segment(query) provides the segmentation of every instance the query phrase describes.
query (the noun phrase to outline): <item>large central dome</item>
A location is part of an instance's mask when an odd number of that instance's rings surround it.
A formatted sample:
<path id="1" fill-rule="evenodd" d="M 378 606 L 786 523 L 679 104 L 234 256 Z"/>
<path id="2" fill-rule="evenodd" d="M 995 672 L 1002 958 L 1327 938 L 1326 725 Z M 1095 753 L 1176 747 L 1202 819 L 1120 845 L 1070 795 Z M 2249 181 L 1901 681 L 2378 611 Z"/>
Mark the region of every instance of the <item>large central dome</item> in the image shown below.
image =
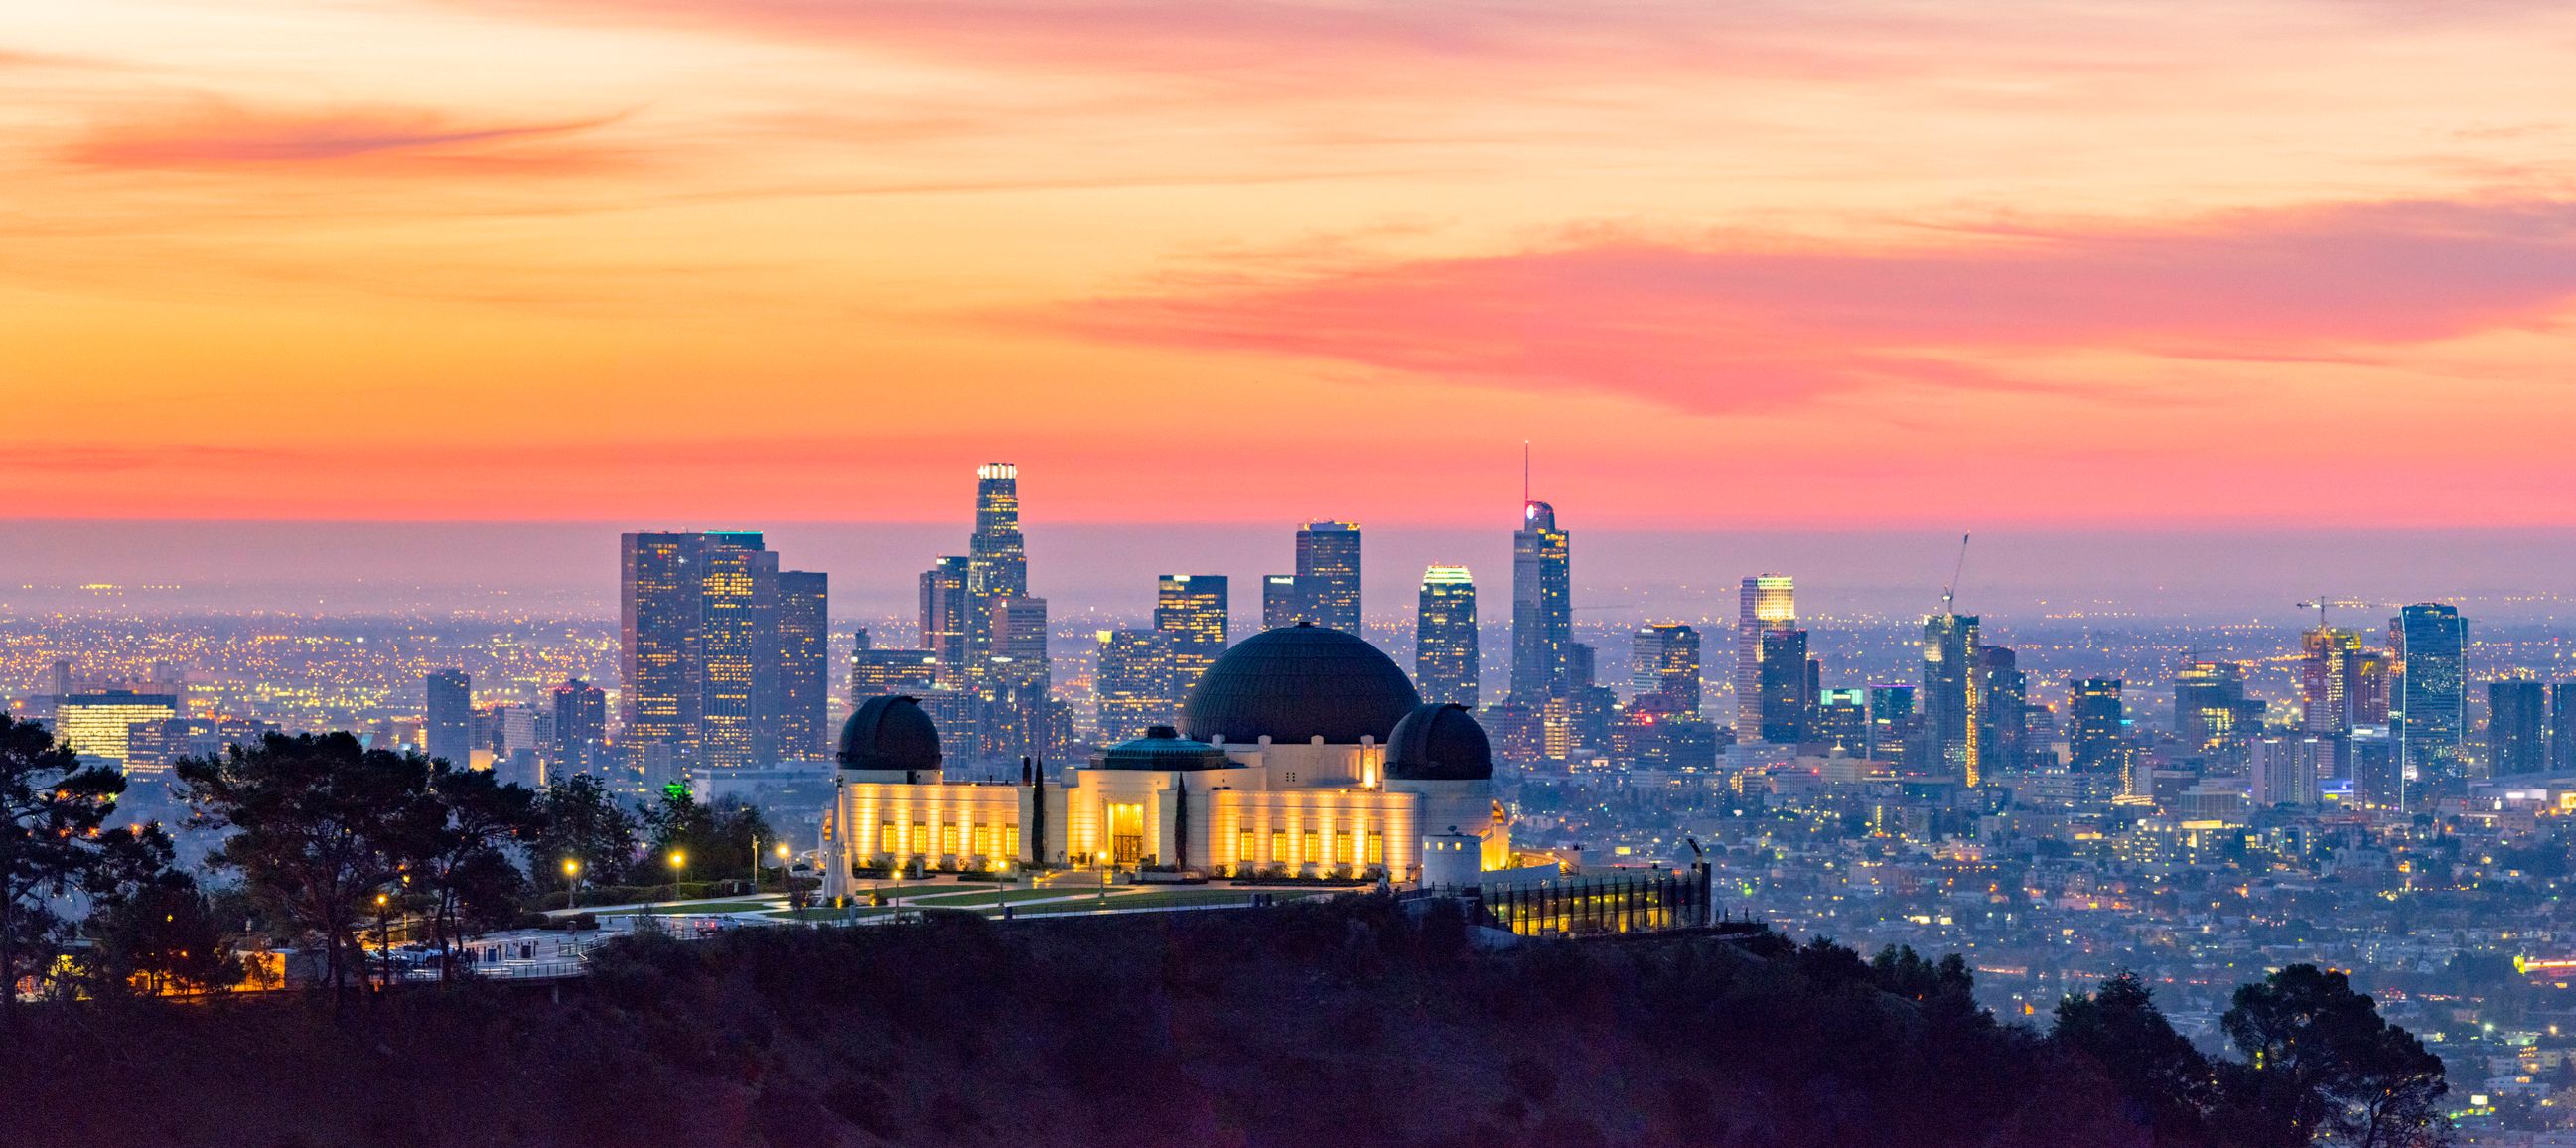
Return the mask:
<path id="1" fill-rule="evenodd" d="M 1229 744 L 1249 744 L 1266 735 L 1280 743 L 1304 743 L 1320 735 L 1326 743 L 1357 744 L 1364 737 L 1385 741 L 1397 723 L 1421 703 L 1410 678 L 1390 657 L 1360 638 L 1339 630 L 1302 624 L 1265 631 L 1234 646 L 1214 663 L 1184 704 L 1183 727 L 1189 737 L 1208 742 L 1221 737 Z"/>

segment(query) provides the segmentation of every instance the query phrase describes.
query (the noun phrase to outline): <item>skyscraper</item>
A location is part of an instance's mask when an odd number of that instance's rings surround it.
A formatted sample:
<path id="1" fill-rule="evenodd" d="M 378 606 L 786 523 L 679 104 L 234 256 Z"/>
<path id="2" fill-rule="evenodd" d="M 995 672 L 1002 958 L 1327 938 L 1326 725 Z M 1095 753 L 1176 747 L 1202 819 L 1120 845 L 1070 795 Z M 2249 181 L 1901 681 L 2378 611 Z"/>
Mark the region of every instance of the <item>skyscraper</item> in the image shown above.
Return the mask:
<path id="1" fill-rule="evenodd" d="M 780 562 L 756 531 L 700 533 L 629 533 L 622 537 L 620 743 L 640 773 L 627 779 L 649 786 L 691 767 L 729 769 L 764 765 L 780 755 L 782 642 Z"/>
<path id="2" fill-rule="evenodd" d="M 1980 670 L 1979 693 L 1980 748 L 1988 769 L 2017 769 L 2025 766 L 2029 706 L 2027 674 L 2018 668 L 2017 655 L 2007 646 L 1980 646 L 1977 652 Z"/>
<path id="3" fill-rule="evenodd" d="M 1630 682 L 1633 708 L 1643 708 L 1653 712 L 1698 719 L 1703 701 L 1703 668 L 1700 635 L 1695 628 L 1681 623 L 1651 624 L 1636 631 L 1632 648 Z"/>
<path id="4" fill-rule="evenodd" d="M 1480 664 L 1475 587 L 1469 570 L 1462 566 L 1434 566 L 1427 568 L 1419 590 L 1416 637 L 1416 683 L 1426 703 L 1452 703 L 1477 708 L 1480 696 Z"/>
<path id="5" fill-rule="evenodd" d="M 701 673 L 703 682 L 700 739 L 695 764 L 724 770 L 759 766 L 775 757 L 774 723 L 778 638 L 778 555 L 765 550 L 759 533 L 709 533 L 702 555 Z"/>
<path id="6" fill-rule="evenodd" d="M 1047 603 L 1044 598 L 1024 594 L 995 597 L 987 609 L 991 634 L 980 694 L 983 751 L 1004 758 L 1045 752 L 1048 732 L 1048 707 L 1052 694 L 1051 663 L 1047 645 L 1048 623 Z"/>
<path id="7" fill-rule="evenodd" d="M 586 682 L 574 678 L 550 690 L 552 721 L 547 758 L 547 780 L 556 781 L 581 773 L 599 774 L 604 767 L 602 757 L 606 741 L 606 693 Z"/>
<path id="8" fill-rule="evenodd" d="M 117 689 L 70 693 L 57 699 L 54 732 L 59 743 L 81 755 L 112 759 L 122 770 L 130 755 L 132 727 L 165 722 L 176 717 L 180 699 L 169 694 L 146 694 Z"/>
<path id="9" fill-rule="evenodd" d="M 2116 679 L 2080 679 L 2073 684 L 2069 710 L 2069 766 L 2076 772 L 2101 773 L 2125 772 L 2127 754 L 2124 733 L 2123 681 Z"/>
<path id="10" fill-rule="evenodd" d="M 1566 691 L 1565 647 L 1571 639 L 1570 536 L 1557 527 L 1552 506 L 1533 499 L 1525 504 L 1523 525 L 1514 535 L 1511 696 L 1531 704 Z"/>
<path id="11" fill-rule="evenodd" d="M 1811 702 L 1807 631 L 1798 628 L 1764 629 L 1759 635 L 1761 646 L 1758 684 L 1759 724 L 1755 731 L 1762 742 L 1792 746 L 1806 740 L 1808 711 Z"/>
<path id="12" fill-rule="evenodd" d="M 1917 727 L 1916 686 L 1899 683 L 1871 683 L 1867 688 L 1869 735 L 1866 757 L 1881 761 L 1904 761 L 1909 745 L 1915 740 Z"/>
<path id="13" fill-rule="evenodd" d="M 2247 697 L 2244 665 L 2233 662 L 2191 661 L 2182 666 L 2175 674 L 2172 726 L 2186 754 L 2210 755 L 2228 746 L 2241 744 L 2261 730 L 2262 704 Z"/>
<path id="14" fill-rule="evenodd" d="M 1323 521 L 1308 524 L 1296 534 L 1296 585 L 1301 601 L 1303 620 L 1356 635 L 1362 632 L 1362 536 L 1358 523 Z"/>
<path id="15" fill-rule="evenodd" d="M 2303 713 L 2301 729 L 2314 733 L 2340 733 L 2353 725 L 2351 700 L 2355 663 L 2362 650 L 2360 634 L 2352 630 L 2323 626 L 2306 631 L 2303 637 L 2300 679 Z"/>
<path id="16" fill-rule="evenodd" d="M 470 677 L 463 669 L 444 669 L 425 674 L 424 753 L 430 758 L 444 760 L 454 767 L 465 768 L 472 764 L 474 714 L 470 698 Z"/>
<path id="17" fill-rule="evenodd" d="M 778 575 L 776 695 L 777 699 L 776 752 L 780 758 L 797 759 L 827 754 L 833 731 L 829 711 L 829 634 L 828 575 L 819 572 L 781 571 Z"/>
<path id="18" fill-rule="evenodd" d="M 2490 777 L 2540 773 L 2548 767 L 2549 747 L 2544 737 L 2547 694 L 2541 682 L 2528 680 L 2504 680 L 2487 683 L 2488 716 L 2487 745 Z"/>
<path id="19" fill-rule="evenodd" d="M 1264 630 L 1292 627 L 1305 618 L 1306 611 L 1301 591 L 1295 575 L 1265 575 L 1262 585 L 1262 626 Z"/>
<path id="20" fill-rule="evenodd" d="M 1787 574 L 1766 574 L 1744 577 L 1740 589 L 1733 685 L 1736 702 L 1738 736 L 1747 740 L 1757 735 L 1763 720 L 1761 708 L 1761 634 L 1766 630 L 1796 628 L 1793 579 Z"/>
<path id="21" fill-rule="evenodd" d="M 940 557 L 919 579 L 919 612 L 922 647 L 937 657 L 937 688 L 953 691 L 965 691 L 969 680 L 971 663 L 974 601 L 969 588 L 971 559 L 963 556 Z"/>
<path id="22" fill-rule="evenodd" d="M 1224 575 L 1166 574 L 1157 579 L 1154 628 L 1170 636 L 1173 682 L 1177 697 L 1186 697 L 1213 662 L 1228 648 L 1229 582 Z"/>
<path id="23" fill-rule="evenodd" d="M 2431 789 L 2465 776 L 2461 754 L 2465 720 L 2465 622 L 2452 605 L 2427 603 L 2406 606 L 2391 624 L 2400 677 L 2399 703 L 2391 709 L 2392 734 L 2398 740 L 2401 766 L 2418 788 Z"/>
<path id="24" fill-rule="evenodd" d="M 1914 765 L 1920 770 L 1957 779 L 1972 787 L 1981 783 L 1984 763 L 1981 751 L 1980 692 L 1982 675 L 1978 673 L 1978 616 L 1944 613 L 1927 617 L 1923 629 L 1920 707 L 1923 752 Z"/>
<path id="25" fill-rule="evenodd" d="M 2551 698 L 2549 771 L 2558 773 L 2576 772 L 2576 683 L 2558 683 L 2549 687 Z"/>
<path id="26" fill-rule="evenodd" d="M 996 644 L 993 617 L 994 604 L 1002 598 L 1026 596 L 1028 589 L 1024 540 L 1020 530 L 1020 505 L 1015 464 L 998 462 L 980 465 L 977 470 L 975 525 L 970 541 L 966 570 L 966 622 L 965 679 L 980 683 L 988 672 Z"/>
<path id="27" fill-rule="evenodd" d="M 1173 724 L 1178 706 L 1169 675 L 1171 636 L 1161 630 L 1121 629 L 1102 633 L 1096 675 L 1100 727 L 1104 743 L 1113 744 L 1139 738 L 1152 726 Z"/>

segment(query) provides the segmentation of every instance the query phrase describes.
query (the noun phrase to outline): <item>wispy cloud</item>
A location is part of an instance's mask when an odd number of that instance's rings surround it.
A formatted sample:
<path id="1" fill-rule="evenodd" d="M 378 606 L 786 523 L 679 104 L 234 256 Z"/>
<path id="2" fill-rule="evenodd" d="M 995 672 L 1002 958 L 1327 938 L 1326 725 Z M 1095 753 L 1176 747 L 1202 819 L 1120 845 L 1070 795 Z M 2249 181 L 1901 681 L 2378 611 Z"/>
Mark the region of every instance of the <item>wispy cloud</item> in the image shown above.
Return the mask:
<path id="1" fill-rule="evenodd" d="M 385 106 L 292 111 L 256 109 L 226 100 L 203 98 L 147 114 L 98 123 L 63 151 L 69 162 L 99 168 L 212 170 L 298 166 L 332 166 L 378 172 L 578 173 L 626 165 L 632 158 L 623 151 L 576 138 L 618 118 L 495 124 L 460 123 L 433 111 Z"/>
<path id="2" fill-rule="evenodd" d="M 1585 388 L 1701 411 L 1764 409 L 1881 384 L 1971 389 L 2033 389 L 2008 367 L 2013 358 L 2081 350 L 2250 360 L 2331 359 L 2352 348 L 2417 343 L 2541 321 L 2576 296 L 2576 203 L 2415 201 L 2236 211 L 2169 225 L 1982 229 L 1946 246 L 1888 250 L 1762 248 L 1722 239 L 1685 243 L 1595 235 L 1582 242 L 1499 256 L 1356 266 L 1282 281 L 1198 280 L 1165 293 L 1100 299 L 1042 314 L 1041 321 L 1094 339 L 1333 360 L 1456 383 L 1524 389 Z"/>

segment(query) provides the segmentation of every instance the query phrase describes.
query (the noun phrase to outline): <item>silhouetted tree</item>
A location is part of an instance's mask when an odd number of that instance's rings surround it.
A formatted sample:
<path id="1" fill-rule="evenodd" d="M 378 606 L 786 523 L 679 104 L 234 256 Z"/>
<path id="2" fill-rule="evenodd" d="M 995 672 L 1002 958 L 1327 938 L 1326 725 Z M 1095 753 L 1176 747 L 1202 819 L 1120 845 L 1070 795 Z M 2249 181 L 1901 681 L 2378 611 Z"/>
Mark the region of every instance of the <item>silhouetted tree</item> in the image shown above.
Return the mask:
<path id="1" fill-rule="evenodd" d="M 2134 973 L 2125 971 L 2102 984 L 2095 993 L 2065 996 L 2057 1008 L 2051 1038 L 2072 1052 L 2091 1059 L 2115 1087 L 2134 1119 L 2148 1128 L 2161 1143 L 2206 1144 L 2208 1114 L 2219 1100 L 2214 1066 L 2156 1009 L 2149 990 Z"/>
<path id="2" fill-rule="evenodd" d="M 86 964 L 88 991 L 95 997 L 127 993 L 201 993 L 229 988 L 244 979 L 244 964 L 231 952 L 233 939 L 216 918 L 210 901 L 186 873 L 165 869 L 153 877 L 127 886 L 99 899 L 82 929 L 92 946 Z"/>
<path id="3" fill-rule="evenodd" d="M 2261 1145 L 2307 1145 L 2323 1134 L 2362 1148 L 2386 1148 L 2439 1143 L 2446 1139 L 2449 1126 L 2434 1104 L 2447 1091 L 2442 1062 L 2407 1031 L 2386 1024 L 2370 997 L 2352 992 L 2346 975 L 2299 963 L 2239 989 L 2220 1024 L 2248 1060 L 2228 1073 L 2248 1142 Z"/>
<path id="4" fill-rule="evenodd" d="M 646 867 L 659 866 L 676 850 L 686 853 L 689 871 L 699 879 L 746 876 L 752 871 L 754 840 L 775 840 L 759 811 L 729 796 L 710 804 L 700 804 L 684 789 L 665 792 L 657 804 L 644 808 L 641 819 L 651 841 L 651 855 L 638 864 Z M 638 880 L 649 882 L 669 879 L 672 874 L 638 871 Z"/>
<path id="5" fill-rule="evenodd" d="M 624 880 L 638 853 L 636 818 L 610 794 L 601 779 L 583 772 L 548 785 L 540 802 L 545 819 L 528 850 L 531 876 L 549 886 L 567 859 L 578 862 L 582 874 L 594 882 L 613 883 Z"/>
<path id="6" fill-rule="evenodd" d="M 315 940 L 323 949 L 324 984 L 335 990 L 347 987 L 351 973 L 363 971 L 358 933 L 372 918 L 373 895 L 403 882 L 406 863 L 432 835 L 442 810 L 425 798 L 431 774 L 431 761 L 417 754 L 366 749 L 348 732 L 265 736 L 256 747 L 232 746 L 222 755 L 182 760 L 173 767 L 181 790 L 194 810 L 193 824 L 231 831 L 207 864 L 240 873 L 246 889 L 273 920 Z"/>
<path id="7" fill-rule="evenodd" d="M 96 891 L 119 867 L 150 864 L 151 840 L 160 836 L 130 828 L 104 828 L 126 783 L 117 770 L 82 766 L 74 752 L 59 744 L 41 727 L 0 714 L 0 1017 L 12 1013 L 21 987 L 47 975 L 71 929 L 52 904 L 64 894 Z M 166 868 L 166 839 L 162 839 L 161 860 Z"/>
<path id="8" fill-rule="evenodd" d="M 509 851 L 534 836 L 545 821 L 535 792 L 515 784 L 501 784 L 491 772 L 456 768 L 434 761 L 423 796 L 435 814 L 421 818 L 422 838 L 405 844 L 409 867 L 429 896 L 432 934 L 442 953 L 441 980 L 453 975 L 456 949 L 467 936 L 501 927 L 517 913 L 526 881 Z"/>

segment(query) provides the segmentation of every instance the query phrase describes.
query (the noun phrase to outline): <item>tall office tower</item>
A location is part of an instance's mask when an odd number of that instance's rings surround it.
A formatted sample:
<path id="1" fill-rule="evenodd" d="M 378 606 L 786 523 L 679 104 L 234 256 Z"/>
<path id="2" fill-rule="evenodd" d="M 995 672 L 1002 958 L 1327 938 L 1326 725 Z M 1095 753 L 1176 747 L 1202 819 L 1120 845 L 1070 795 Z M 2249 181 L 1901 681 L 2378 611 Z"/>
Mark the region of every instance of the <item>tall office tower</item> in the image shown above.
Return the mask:
<path id="1" fill-rule="evenodd" d="M 1564 648 L 1564 682 L 1563 693 L 1570 695 L 1576 691 L 1593 687 L 1597 681 L 1597 658 L 1595 649 L 1587 643 L 1567 642 Z"/>
<path id="2" fill-rule="evenodd" d="M 1113 744 L 1139 738 L 1152 726 L 1173 724 L 1178 709 L 1169 674 L 1170 635 L 1158 630 L 1124 629 L 1104 633 L 1098 657 L 1097 686 L 1099 721 L 1104 743 Z"/>
<path id="3" fill-rule="evenodd" d="M 573 678 L 555 687 L 549 692 L 553 719 L 547 760 L 547 779 L 558 780 L 582 773 L 600 774 L 604 767 L 604 749 L 606 742 L 606 692 L 584 681 Z"/>
<path id="4" fill-rule="evenodd" d="M 2122 695 L 2124 683 L 2119 679 L 2081 679 L 2073 683 L 2070 700 L 2069 743 L 2070 767 L 2078 773 L 2120 773 L 2126 765 L 2125 712 Z"/>
<path id="5" fill-rule="evenodd" d="M 1020 507 L 1015 463 L 986 463 L 977 468 L 975 527 L 970 539 L 966 573 L 967 588 L 965 680 L 980 684 L 988 674 L 996 645 L 991 615 L 997 599 L 1027 595 L 1027 576 L 1024 541 L 1019 526 Z M 979 693 L 988 697 L 994 691 L 979 688 Z"/>
<path id="6" fill-rule="evenodd" d="M 2352 801 L 2357 805 L 2370 808 L 2399 809 L 2404 808 L 2406 788 L 2398 762 L 2396 746 L 2388 726 L 2355 726 L 2347 736 L 2348 767 L 2352 781 Z"/>
<path id="7" fill-rule="evenodd" d="M 1978 651 L 1980 679 L 1980 744 L 1990 769 L 2023 768 L 2026 762 L 2028 715 L 2028 676 L 2018 669 L 2016 653 L 2006 646 L 1981 646 Z"/>
<path id="8" fill-rule="evenodd" d="M 850 672 L 849 696 L 854 706 L 870 698 L 883 695 L 917 695 L 939 689 L 939 655 L 927 650 L 881 649 L 854 650 Z"/>
<path id="9" fill-rule="evenodd" d="M 1915 686 L 1897 683 L 1872 683 L 1867 688 L 1869 734 L 1866 756 L 1872 760 L 1902 762 L 1909 745 L 1914 742 L 1917 719 Z"/>
<path id="10" fill-rule="evenodd" d="M 960 691 L 968 686 L 971 663 L 974 601 L 968 588 L 971 559 L 960 556 L 940 557 L 931 569 L 924 572 L 919 578 L 919 610 L 922 647 L 938 658 L 938 689 Z"/>
<path id="11" fill-rule="evenodd" d="M 2302 730 L 2324 733 L 2340 733 L 2352 724 L 2350 694 L 2355 659 L 2362 649 L 2361 636 L 2353 630 L 2331 627 L 2319 627 L 2303 633 L 2300 675 L 2301 697 L 2303 705 Z"/>
<path id="12" fill-rule="evenodd" d="M 2399 675 L 2398 701 L 2391 710 L 2392 735 L 2399 740 L 2400 765 L 2416 788 L 2429 791 L 2466 775 L 2461 753 L 2465 726 L 2465 622 L 2452 605 L 2427 603 L 2406 606 L 2391 624 Z"/>
<path id="13" fill-rule="evenodd" d="M 1186 697 L 1206 671 L 1228 647 L 1229 587 L 1227 576 L 1172 574 L 1159 576 L 1156 589 L 1155 628 L 1171 636 L 1175 696 Z"/>
<path id="14" fill-rule="evenodd" d="M 782 571 L 778 574 L 776 696 L 776 756 L 790 761 L 829 755 L 833 733 L 829 710 L 829 646 L 828 575 L 818 572 Z"/>
<path id="15" fill-rule="evenodd" d="M 444 760 L 456 768 L 468 768 L 472 763 L 474 713 L 470 698 L 470 677 L 464 670 L 450 668 L 425 674 L 424 753 L 430 758 Z"/>
<path id="16" fill-rule="evenodd" d="M 1828 754 L 1838 750 L 1850 757 L 1865 757 L 1869 740 L 1869 716 L 1866 690 L 1855 687 L 1819 691 L 1813 711 L 1809 740 L 1824 745 Z"/>
<path id="17" fill-rule="evenodd" d="M 660 759 L 668 769 L 695 755 L 699 730 L 701 670 L 699 655 L 701 600 L 699 559 L 705 540 L 703 535 L 668 533 L 627 533 L 621 539 L 621 656 L 619 742 L 632 754 Z"/>
<path id="18" fill-rule="evenodd" d="M 69 660 L 58 659 L 52 663 L 50 669 L 51 691 L 50 696 L 57 704 L 74 692 L 72 664 Z"/>
<path id="19" fill-rule="evenodd" d="M 2346 711 L 2351 725 L 2385 725 L 2389 720 L 2395 661 L 2389 650 L 2365 648 L 2352 654 L 2346 689 Z"/>
<path id="20" fill-rule="evenodd" d="M 1307 618 L 1303 594 L 1295 575 L 1268 575 L 1263 578 L 1262 593 L 1262 626 L 1264 630 L 1292 627 Z"/>
<path id="21" fill-rule="evenodd" d="M 1921 718 L 1921 756 L 1913 763 L 1919 771 L 1955 778 L 1972 787 L 1981 783 L 1984 766 L 1981 744 L 1980 699 L 1981 674 L 1976 673 L 1979 617 L 1944 613 L 1927 617 L 1923 629 L 1921 691 L 1917 701 Z"/>
<path id="22" fill-rule="evenodd" d="M 1571 639 L 1570 536 L 1558 528 L 1551 505 L 1533 499 L 1525 504 L 1523 526 L 1514 536 L 1511 696 L 1532 703 L 1566 692 L 1565 647 Z"/>
<path id="23" fill-rule="evenodd" d="M 1362 623 L 1362 536 L 1358 523 L 1325 521 L 1311 523 L 1297 531 L 1295 546 L 1295 576 L 1305 621 L 1359 635 Z"/>
<path id="24" fill-rule="evenodd" d="M 2185 754 L 2208 755 L 2226 746 L 2240 743 L 2261 730 L 2262 704 L 2247 697 L 2244 664 L 2234 662 L 2189 661 L 2175 673 L 2172 726 Z"/>
<path id="25" fill-rule="evenodd" d="M 120 689 L 82 692 L 78 691 L 57 698 L 54 731 L 58 743 L 81 755 L 110 759 L 122 770 L 130 755 L 132 726 L 162 722 L 178 717 L 178 698 L 164 694 L 142 694 Z"/>
<path id="26" fill-rule="evenodd" d="M 1759 724 L 1755 731 L 1763 742 L 1781 745 L 1794 745 L 1805 741 L 1809 702 L 1809 661 L 1807 653 L 1808 632 L 1802 629 L 1767 629 L 1760 633 L 1761 651 L 1758 682 Z"/>
<path id="27" fill-rule="evenodd" d="M 994 599 L 988 611 L 991 636 L 984 686 L 984 751 L 1003 758 L 1044 753 L 1047 748 L 1047 704 L 1051 697 L 1051 666 L 1047 646 L 1047 604 L 1045 598 L 1015 594 Z"/>
<path id="28" fill-rule="evenodd" d="M 2555 773 L 2576 772 L 2576 683 L 2559 683 L 2549 686 L 2551 712 L 2549 730 L 2549 771 Z"/>
<path id="29" fill-rule="evenodd" d="M 1469 569 L 1462 566 L 1434 566 L 1427 568 L 1419 590 L 1416 638 L 1416 681 L 1425 702 L 1478 707 L 1480 695 L 1480 663 L 1475 588 Z"/>
<path id="30" fill-rule="evenodd" d="M 1702 652 L 1699 631 L 1684 623 L 1646 625 L 1635 633 L 1630 666 L 1631 708 L 1697 719 L 1703 703 Z"/>
<path id="31" fill-rule="evenodd" d="M 2526 680 L 2506 680 L 2487 683 L 2489 713 L 2487 742 L 2489 775 L 2495 777 L 2539 773 L 2548 768 L 2548 745 L 2544 737 L 2546 691 L 2541 682 Z"/>
<path id="32" fill-rule="evenodd" d="M 765 549 L 758 533 L 709 533 L 702 555 L 702 714 L 696 765 L 735 770 L 764 764 L 776 758 L 775 724 L 778 650 L 778 555 Z"/>
<path id="33" fill-rule="evenodd" d="M 2259 808 L 2281 805 L 2312 806 L 2319 803 L 2320 778 L 2330 775 L 2337 736 L 2308 734 L 2296 736 L 2268 736 L 2253 741 L 2248 783 L 2250 803 Z"/>
<path id="34" fill-rule="evenodd" d="M 1739 737 L 1749 741 L 1761 725 L 1761 634 L 1768 630 L 1796 628 L 1793 578 L 1785 574 L 1765 574 L 1745 577 L 1740 588 L 1733 684 Z"/>

